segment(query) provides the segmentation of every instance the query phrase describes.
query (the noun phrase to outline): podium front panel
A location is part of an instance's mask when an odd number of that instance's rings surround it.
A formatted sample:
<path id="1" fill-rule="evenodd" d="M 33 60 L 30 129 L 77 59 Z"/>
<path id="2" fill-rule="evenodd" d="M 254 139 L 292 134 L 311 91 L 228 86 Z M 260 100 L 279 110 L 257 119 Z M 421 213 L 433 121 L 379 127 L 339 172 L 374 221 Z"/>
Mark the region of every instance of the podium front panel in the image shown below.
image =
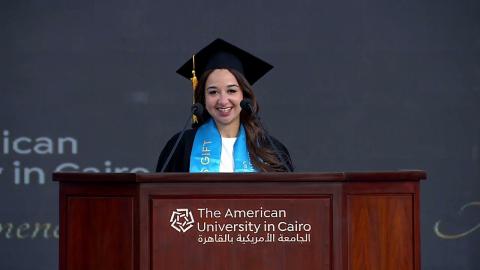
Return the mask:
<path id="1" fill-rule="evenodd" d="M 134 270 L 134 202 L 133 198 L 125 197 L 104 197 L 82 196 L 72 196 L 67 199 L 67 204 L 68 212 L 65 237 L 68 247 L 63 250 L 66 254 L 66 259 L 69 263 L 68 270 L 88 270 L 103 269 Z"/>
<path id="2" fill-rule="evenodd" d="M 223 269 L 254 269 L 258 270 L 267 269 L 332 269 L 332 195 L 316 195 L 302 196 L 280 195 L 250 196 L 226 195 L 221 197 L 215 196 L 155 196 L 151 197 L 151 246 L 152 270 L 169 269 L 210 270 Z"/>
<path id="3" fill-rule="evenodd" d="M 348 238 L 349 265 L 349 269 L 360 269 L 381 270 L 385 269 L 398 270 L 415 269 L 415 259 L 416 257 L 414 243 L 415 234 L 414 213 L 414 198 L 412 194 L 391 194 L 387 195 L 369 194 L 359 194 L 347 196 Z"/>

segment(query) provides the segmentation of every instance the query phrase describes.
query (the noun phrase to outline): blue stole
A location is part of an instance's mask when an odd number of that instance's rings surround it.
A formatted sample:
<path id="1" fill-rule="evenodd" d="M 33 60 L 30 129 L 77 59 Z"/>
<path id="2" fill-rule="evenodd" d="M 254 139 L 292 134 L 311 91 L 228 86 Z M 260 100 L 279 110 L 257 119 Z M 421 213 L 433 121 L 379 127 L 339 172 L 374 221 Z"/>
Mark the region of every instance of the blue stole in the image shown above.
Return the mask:
<path id="1" fill-rule="evenodd" d="M 198 128 L 194 140 L 190 160 L 190 165 L 189 172 L 219 172 L 221 155 L 222 143 L 221 135 L 217 129 L 213 119 L 211 119 Z M 251 164 L 246 142 L 246 134 L 243 125 L 240 125 L 238 136 L 233 148 L 234 162 L 234 172 L 256 172 L 256 169 Z"/>

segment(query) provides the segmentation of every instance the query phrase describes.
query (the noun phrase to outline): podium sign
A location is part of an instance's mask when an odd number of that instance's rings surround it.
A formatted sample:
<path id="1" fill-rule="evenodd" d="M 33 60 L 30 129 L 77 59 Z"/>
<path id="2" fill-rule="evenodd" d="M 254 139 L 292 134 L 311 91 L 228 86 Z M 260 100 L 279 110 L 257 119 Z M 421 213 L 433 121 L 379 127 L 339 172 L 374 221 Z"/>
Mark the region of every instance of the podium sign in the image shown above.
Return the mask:
<path id="1" fill-rule="evenodd" d="M 101 174 L 55 173 L 53 178 L 60 183 L 60 269 L 155 269 L 204 270 L 231 269 L 395 269 L 420 269 L 419 219 L 419 180 L 427 178 L 422 171 L 403 171 L 399 172 L 290 174 L 269 173 L 251 174 Z"/>
<path id="2" fill-rule="evenodd" d="M 155 252 L 152 257 L 153 269 L 178 269 L 179 259 L 183 269 L 199 269 L 198 263 L 205 264 L 205 269 L 307 269 L 314 265 L 323 266 L 329 269 L 331 254 L 331 243 L 330 234 L 332 227 L 330 212 L 331 206 L 331 198 L 324 196 L 305 197 L 295 196 L 268 197 L 228 198 L 199 197 L 188 199 L 172 199 L 152 198 L 152 247 Z M 225 266 L 226 261 L 233 265 Z"/>

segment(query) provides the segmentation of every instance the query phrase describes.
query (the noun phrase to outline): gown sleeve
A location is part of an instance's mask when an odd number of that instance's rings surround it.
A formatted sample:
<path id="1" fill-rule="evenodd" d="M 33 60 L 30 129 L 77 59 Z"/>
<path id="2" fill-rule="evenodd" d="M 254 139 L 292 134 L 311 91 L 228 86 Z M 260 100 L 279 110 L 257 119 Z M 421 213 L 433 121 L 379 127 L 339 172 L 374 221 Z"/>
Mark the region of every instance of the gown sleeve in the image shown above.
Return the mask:
<path id="1" fill-rule="evenodd" d="M 279 153 L 278 154 L 282 157 L 285 162 L 285 165 L 289 168 L 287 169 L 286 167 L 284 171 L 287 172 L 289 171 L 292 172 L 294 171 L 294 167 L 293 162 L 290 155 L 288 150 L 280 141 L 275 138 L 271 136 L 270 137 L 275 145 Z M 276 150 L 274 149 L 273 149 L 274 151 Z"/>
<path id="2" fill-rule="evenodd" d="M 177 147 L 173 153 L 171 158 L 164 171 L 165 172 L 189 172 L 190 162 L 190 158 L 191 150 L 195 133 L 193 130 L 187 130 L 184 134 Z M 168 141 L 163 149 L 160 154 L 158 159 L 156 168 L 155 172 L 161 172 L 162 168 L 167 160 L 168 156 L 173 149 L 174 145 L 180 134 L 181 133 L 177 133 Z"/>

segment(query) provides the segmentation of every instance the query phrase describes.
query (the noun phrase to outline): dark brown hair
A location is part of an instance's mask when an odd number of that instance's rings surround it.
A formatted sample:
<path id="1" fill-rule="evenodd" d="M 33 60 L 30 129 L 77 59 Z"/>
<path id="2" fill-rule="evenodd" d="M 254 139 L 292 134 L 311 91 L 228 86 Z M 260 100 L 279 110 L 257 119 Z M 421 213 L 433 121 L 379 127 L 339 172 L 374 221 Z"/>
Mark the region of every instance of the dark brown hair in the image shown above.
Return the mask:
<path id="1" fill-rule="evenodd" d="M 247 148 L 249 152 L 251 161 L 253 166 L 261 171 L 284 171 L 285 169 L 270 146 L 269 142 L 259 120 L 255 117 L 252 117 L 253 114 L 258 113 L 259 109 L 252 87 L 242 74 L 236 70 L 227 68 L 227 70 L 231 72 L 238 82 L 243 94 L 244 99 L 248 98 L 251 100 L 253 112 L 252 114 L 246 113 L 243 109 L 240 114 L 240 120 L 244 127 L 246 132 L 247 142 Z M 206 81 L 213 70 L 207 70 L 202 75 L 199 80 L 197 88 L 195 91 L 195 102 L 200 102 L 205 108 L 205 85 Z M 198 125 L 201 125 L 210 119 L 211 117 L 207 110 L 204 110 L 203 115 L 198 118 Z"/>

